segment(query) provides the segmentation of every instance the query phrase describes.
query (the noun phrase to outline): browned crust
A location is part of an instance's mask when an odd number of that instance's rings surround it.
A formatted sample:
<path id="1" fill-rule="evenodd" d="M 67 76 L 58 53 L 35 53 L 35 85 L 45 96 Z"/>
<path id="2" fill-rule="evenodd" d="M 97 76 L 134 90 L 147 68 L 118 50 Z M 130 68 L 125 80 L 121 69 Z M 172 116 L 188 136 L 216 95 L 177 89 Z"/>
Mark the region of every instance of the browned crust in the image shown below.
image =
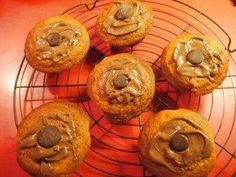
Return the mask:
<path id="1" fill-rule="evenodd" d="M 152 25 L 153 19 L 153 14 L 151 8 L 147 5 L 144 4 L 137 0 L 133 0 L 131 1 L 136 2 L 142 6 L 145 10 L 146 11 L 144 15 L 142 20 L 145 22 L 145 27 L 141 28 L 140 28 L 136 31 L 132 33 L 121 36 L 115 36 L 107 33 L 103 31 L 103 22 L 105 19 L 112 6 L 112 5 L 108 7 L 99 15 L 97 20 L 96 25 L 97 36 L 103 40 L 104 41 L 114 46 L 119 47 L 132 45 L 138 43 L 143 40 L 148 32 L 149 32 Z"/>
<path id="2" fill-rule="evenodd" d="M 66 15 L 62 15 L 60 16 L 54 16 L 43 20 L 36 24 L 30 32 L 27 37 L 25 47 L 25 56 L 29 64 L 35 69 L 44 72 L 48 73 L 55 72 L 59 72 L 70 68 L 77 64 L 82 60 L 87 53 L 90 45 L 90 41 L 88 33 L 85 27 L 77 20 L 70 16 Z M 36 38 L 39 31 L 49 24 L 54 22 L 56 21 L 64 21 L 74 26 L 78 26 L 81 30 L 81 37 L 77 44 L 73 49 L 71 53 L 71 54 L 57 62 L 55 62 L 51 59 L 39 60 L 34 56 L 34 51 Z"/>
<path id="3" fill-rule="evenodd" d="M 208 135 L 211 142 L 214 144 L 214 137 L 213 132 L 208 122 L 202 116 L 195 112 L 188 110 L 184 109 L 181 109 L 177 110 L 165 110 L 158 113 L 149 118 L 147 122 L 145 124 L 140 134 L 138 141 L 138 146 L 141 159 L 146 169 L 152 173 L 157 177 L 179 177 L 167 168 L 151 161 L 148 154 L 151 144 L 151 143 L 157 132 L 160 127 L 167 122 L 172 119 L 180 117 L 185 118 L 190 118 L 197 122 L 204 127 L 205 131 L 204 133 Z M 215 147 L 214 150 L 209 158 L 193 163 L 192 165 L 185 169 L 186 170 L 185 174 L 180 177 L 206 177 L 214 167 L 216 156 L 215 151 Z"/>
<path id="4" fill-rule="evenodd" d="M 56 176 L 65 175 L 71 173 L 76 170 L 81 163 L 85 157 L 90 147 L 91 142 L 89 130 L 89 117 L 83 110 L 79 108 L 75 105 L 70 103 L 60 102 L 52 102 L 50 103 L 44 104 L 35 109 L 29 114 L 26 117 L 21 123 L 18 129 L 17 136 L 17 160 L 19 164 L 25 171 L 34 176 L 42 176 L 40 173 L 40 165 L 28 157 L 27 158 L 27 154 L 22 152 L 18 147 L 20 141 L 22 140 L 23 136 L 33 124 L 37 124 L 37 122 L 40 116 L 54 113 L 59 112 L 69 112 L 72 114 L 75 125 L 78 132 L 77 136 L 73 140 L 73 141 L 77 147 L 76 151 L 75 151 L 78 158 L 74 159 L 72 151 L 69 156 L 62 160 L 52 164 L 53 169 L 51 174 L 48 174 L 49 177 Z"/>
<path id="5" fill-rule="evenodd" d="M 161 63 L 163 76 L 175 87 L 182 91 L 191 91 L 197 95 L 203 95 L 205 94 L 210 93 L 222 83 L 226 76 L 228 68 L 229 56 L 228 52 L 225 50 L 224 46 L 214 39 L 204 36 L 200 34 L 191 34 L 185 33 L 180 35 L 179 36 L 179 37 L 167 46 L 163 51 Z M 179 74 L 176 69 L 176 64 L 173 57 L 173 54 L 177 44 L 181 41 L 183 42 L 189 40 L 194 37 L 199 37 L 205 39 L 207 39 L 214 50 L 219 51 L 219 53 L 221 57 L 224 62 L 219 68 L 219 72 L 214 77 L 215 81 L 214 83 L 210 81 L 206 78 L 192 78 L 185 76 Z"/>
<path id="6" fill-rule="evenodd" d="M 99 64 L 95 66 L 89 77 L 87 87 L 87 91 L 90 98 L 105 112 L 109 114 L 111 118 L 113 123 L 117 123 L 124 122 L 136 116 L 140 115 L 149 104 L 151 101 L 153 97 L 155 89 L 155 79 L 153 71 L 149 64 L 139 58 L 127 53 L 120 53 L 122 54 L 118 54 L 104 58 Z M 144 67 L 146 71 L 146 76 L 143 78 L 148 78 L 146 82 L 149 86 L 145 94 L 142 96 L 137 104 L 117 105 L 119 104 L 113 105 L 109 104 L 104 98 L 100 97 L 99 92 L 99 78 L 101 77 L 103 70 L 108 64 L 114 60 L 118 59 L 120 58 L 124 58 L 133 61 L 139 62 Z"/>

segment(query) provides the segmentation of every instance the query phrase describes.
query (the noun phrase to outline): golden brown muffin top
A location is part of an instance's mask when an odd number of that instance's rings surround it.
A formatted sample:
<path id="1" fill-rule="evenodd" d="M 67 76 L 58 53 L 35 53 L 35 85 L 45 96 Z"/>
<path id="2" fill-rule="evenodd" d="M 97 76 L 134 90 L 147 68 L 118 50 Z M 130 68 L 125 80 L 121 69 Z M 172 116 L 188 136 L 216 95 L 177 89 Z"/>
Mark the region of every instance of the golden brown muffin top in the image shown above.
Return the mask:
<path id="1" fill-rule="evenodd" d="M 213 143 L 210 139 L 207 134 L 207 128 L 194 119 L 188 118 L 175 118 L 168 121 L 161 126 L 152 142 L 150 147 L 149 154 L 150 159 L 154 162 L 165 166 L 174 173 L 181 175 L 184 171 L 184 167 L 189 166 L 193 163 L 209 157 L 213 150 Z"/>
<path id="2" fill-rule="evenodd" d="M 114 3 L 110 9 L 103 23 L 103 29 L 106 33 L 111 34 L 117 36 L 125 35 L 136 31 L 142 26 L 141 17 L 145 10 L 141 5 L 141 4 L 131 0 L 129 1 L 119 1 Z"/>
<path id="3" fill-rule="evenodd" d="M 102 97 L 106 98 L 107 101 L 112 104 L 125 104 L 134 103 L 137 101 L 136 99 L 146 93 L 147 85 L 144 80 L 142 73 L 146 72 L 146 68 L 143 67 L 142 64 L 137 61 L 133 60 L 129 60 L 124 58 L 119 58 L 121 59 L 116 59 L 109 63 L 107 67 L 102 70 L 104 70 L 101 77 L 99 81 L 100 92 L 101 96 Z"/>
<path id="4" fill-rule="evenodd" d="M 40 60 L 47 59 L 51 59 L 55 62 L 59 61 L 60 59 L 64 58 L 70 54 L 73 49 L 73 45 L 74 47 L 78 42 L 81 35 L 81 31 L 80 28 L 67 23 L 62 21 L 58 21 L 51 23 L 42 28 L 36 37 L 36 42 L 34 54 L 36 58 Z"/>
<path id="5" fill-rule="evenodd" d="M 72 115 L 65 113 L 59 112 L 54 114 L 47 113 L 47 115 L 41 115 L 36 124 L 32 124 L 32 125 L 22 137 L 17 148 L 22 151 L 25 151 L 31 159 L 35 162 L 40 164 L 40 170 L 41 174 L 48 174 L 52 168 L 51 163 L 59 161 L 67 157 L 71 150 L 75 159 L 77 158 L 75 151 L 74 153 L 75 148 L 75 144 L 73 143 L 73 139 L 76 135 L 76 131 L 75 126 Z"/>
<path id="6" fill-rule="evenodd" d="M 214 76 L 219 72 L 219 68 L 223 63 L 224 62 L 221 58 L 219 51 L 213 50 L 209 43 L 209 41 L 200 37 L 194 37 L 189 40 L 183 42 L 179 42 L 176 47 L 174 52 L 174 56 L 173 56 L 176 63 L 177 68 L 177 72 L 182 75 L 190 77 L 203 77 L 207 78 L 211 81 L 213 82 L 215 81 Z"/>

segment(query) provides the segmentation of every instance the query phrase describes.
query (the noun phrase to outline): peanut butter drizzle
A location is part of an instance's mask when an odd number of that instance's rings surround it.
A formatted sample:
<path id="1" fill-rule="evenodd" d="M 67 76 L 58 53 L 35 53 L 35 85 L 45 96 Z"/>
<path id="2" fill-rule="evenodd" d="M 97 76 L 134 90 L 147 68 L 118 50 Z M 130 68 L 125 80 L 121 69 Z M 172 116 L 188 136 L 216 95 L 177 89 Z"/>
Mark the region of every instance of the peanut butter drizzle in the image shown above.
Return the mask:
<path id="1" fill-rule="evenodd" d="M 195 77 L 200 77 L 204 78 L 204 77 L 208 78 L 211 82 L 215 82 L 214 76 L 219 72 L 219 68 L 223 61 L 217 51 L 212 50 L 208 41 L 201 38 L 192 38 L 192 39 L 186 42 L 186 43 L 182 42 L 178 43 L 175 49 L 174 54 L 174 59 L 177 65 L 177 72 L 182 75 L 194 78 Z M 199 50 L 203 53 L 204 57 L 204 61 L 197 65 L 192 64 L 188 61 L 187 60 L 187 54 L 194 50 Z"/>
<path id="2" fill-rule="evenodd" d="M 70 114 L 64 114 L 60 112 L 56 113 L 58 114 L 47 116 L 49 117 L 43 117 L 43 114 L 42 116 L 37 124 L 32 125 L 31 129 L 25 135 L 20 143 L 19 148 L 22 150 L 29 150 L 29 158 L 30 158 L 37 163 L 40 163 L 40 168 L 41 174 L 46 174 L 50 171 L 52 167 L 51 164 L 52 162 L 56 162 L 66 158 L 70 152 L 68 151 L 72 151 L 75 159 L 77 158 L 75 151 L 76 148 L 73 142 L 73 139 L 76 135 L 75 125 L 73 119 Z M 60 143 L 50 148 L 45 148 L 39 145 L 37 141 L 37 135 L 40 130 L 45 126 L 48 126 L 46 125 L 51 125 L 55 126 L 60 130 L 61 134 L 61 138 Z"/>
<path id="3" fill-rule="evenodd" d="M 103 23 L 103 30 L 107 33 L 117 36 L 125 35 L 136 31 L 139 27 L 139 23 L 141 19 L 140 20 L 140 15 L 144 13 L 143 7 L 141 7 L 138 3 L 134 2 L 115 2 L 112 7 Z M 123 20 L 118 20 L 116 17 L 117 12 L 122 8 L 125 6 L 128 7 L 129 11 L 129 13 L 128 18 L 122 19 Z"/>
<path id="4" fill-rule="evenodd" d="M 120 59 L 118 60 L 113 60 L 107 68 L 105 68 L 99 84 L 101 95 L 101 96 L 106 98 L 106 100 L 112 104 L 128 104 L 131 102 L 136 102 L 136 99 L 144 94 L 147 88 L 146 88 L 144 80 L 146 78 L 143 78 L 141 72 L 145 72 L 143 67 L 138 63 L 134 61 L 132 62 L 126 59 Z M 129 80 L 129 81 L 128 85 L 124 88 L 122 89 L 118 89 L 114 86 L 112 80 L 119 74 L 123 74 L 127 76 Z"/>
<path id="5" fill-rule="evenodd" d="M 205 128 L 201 126 L 198 123 L 191 119 L 180 118 L 176 118 L 167 122 L 166 124 L 161 127 L 157 133 L 156 137 L 154 138 L 149 151 L 149 156 L 151 160 L 155 163 L 161 164 L 161 165 L 165 166 L 178 175 L 184 174 L 184 167 L 188 166 L 197 161 L 201 160 L 210 156 L 213 149 L 213 145 L 206 134 L 201 131 Z M 171 139 L 176 133 L 180 133 L 188 137 L 188 141 L 189 145 L 187 149 L 183 152 L 179 152 L 172 150 L 169 144 Z"/>
<path id="6" fill-rule="evenodd" d="M 36 58 L 40 60 L 49 59 L 54 60 L 52 61 L 57 62 L 61 59 L 69 55 L 73 49 L 73 48 L 78 42 L 80 38 L 81 34 L 81 30 L 77 27 L 61 22 L 56 22 L 50 24 L 40 31 L 36 38 L 35 54 Z M 47 40 L 47 36 L 53 33 L 58 33 L 61 37 L 60 44 L 57 46 L 53 46 L 55 47 L 50 46 Z"/>

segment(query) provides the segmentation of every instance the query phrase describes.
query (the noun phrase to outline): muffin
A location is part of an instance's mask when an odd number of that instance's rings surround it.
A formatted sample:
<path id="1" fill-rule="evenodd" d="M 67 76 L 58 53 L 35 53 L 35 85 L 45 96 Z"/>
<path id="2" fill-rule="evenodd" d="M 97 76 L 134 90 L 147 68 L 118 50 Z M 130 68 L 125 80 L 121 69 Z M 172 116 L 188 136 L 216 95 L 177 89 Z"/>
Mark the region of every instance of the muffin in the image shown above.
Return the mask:
<path id="1" fill-rule="evenodd" d="M 154 74 L 150 65 L 138 57 L 131 54 L 125 53 L 121 53 L 123 54 L 118 54 L 104 58 L 100 63 L 96 65 L 94 69 L 91 73 L 88 79 L 87 90 L 89 96 L 105 113 L 109 119 L 113 123 L 122 123 L 127 121 L 132 118 L 141 114 L 147 107 L 151 101 L 153 97 L 155 88 L 155 81 Z"/>
<path id="2" fill-rule="evenodd" d="M 55 177 L 68 175 L 76 170 L 83 160 L 90 147 L 91 143 L 89 129 L 89 118 L 87 114 L 76 106 L 70 103 L 52 102 L 43 105 L 33 110 L 21 123 L 18 129 L 17 136 L 17 160 L 21 168 L 33 176 Z"/>
<path id="3" fill-rule="evenodd" d="M 203 95 L 211 92 L 221 84 L 225 78 L 228 70 L 229 55 L 222 44 L 215 40 L 203 35 L 199 34 L 191 34 L 185 33 L 178 36 L 178 38 L 171 43 L 165 48 L 163 53 L 161 62 L 162 68 L 162 72 L 165 78 L 175 87 L 182 91 L 190 91 L 198 95 Z"/>
<path id="4" fill-rule="evenodd" d="M 96 26 L 97 35 L 104 41 L 112 45 L 117 47 L 126 46 L 132 45 L 137 43 L 144 39 L 145 35 L 148 33 L 150 28 L 152 24 L 153 18 L 152 11 L 150 7 L 137 0 L 121 0 L 123 1 L 118 1 L 114 3 L 103 11 L 98 17 L 97 21 Z"/>
<path id="5" fill-rule="evenodd" d="M 87 31 L 79 21 L 67 15 L 62 15 L 60 16 L 55 16 L 41 21 L 35 25 L 28 35 L 25 46 L 25 56 L 29 64 L 35 69 L 44 72 L 48 73 L 55 72 L 59 72 L 71 68 L 84 58 L 88 51 L 90 44 L 90 40 Z"/>
<path id="6" fill-rule="evenodd" d="M 208 122 L 202 116 L 195 112 L 183 109 L 177 110 L 168 110 L 162 111 L 148 119 L 141 132 L 138 140 L 138 144 L 141 160 L 145 168 L 151 172 L 154 176 L 159 177 L 207 177 L 213 168 L 214 166 L 216 157 L 213 132 Z"/>

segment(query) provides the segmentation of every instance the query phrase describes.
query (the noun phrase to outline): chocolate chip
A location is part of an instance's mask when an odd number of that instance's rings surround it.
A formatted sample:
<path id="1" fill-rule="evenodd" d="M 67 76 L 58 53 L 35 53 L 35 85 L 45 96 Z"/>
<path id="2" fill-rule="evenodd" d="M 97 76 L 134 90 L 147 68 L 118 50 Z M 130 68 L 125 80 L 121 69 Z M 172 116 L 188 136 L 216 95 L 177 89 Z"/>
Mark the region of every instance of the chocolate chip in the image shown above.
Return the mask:
<path id="1" fill-rule="evenodd" d="M 113 79 L 112 81 L 114 86 L 118 89 L 122 89 L 126 87 L 128 85 L 129 81 L 128 77 L 126 77 L 128 76 L 124 74 L 120 74 L 118 75 L 114 78 Z"/>
<path id="2" fill-rule="evenodd" d="M 182 152 L 186 150 L 188 148 L 189 144 L 188 145 L 188 140 L 187 136 L 186 136 L 182 134 L 178 133 L 174 135 L 173 135 L 171 139 L 169 144 L 170 144 L 171 149 L 178 152 Z"/>
<path id="3" fill-rule="evenodd" d="M 57 33 L 52 33 L 47 36 L 47 40 L 50 46 L 55 47 L 53 46 L 58 46 L 60 44 L 61 40 L 61 35 Z"/>
<path id="4" fill-rule="evenodd" d="M 187 60 L 192 64 L 197 65 L 201 63 L 202 63 L 205 58 L 203 54 L 200 50 L 194 50 L 190 51 L 187 55 Z"/>
<path id="5" fill-rule="evenodd" d="M 125 5 L 126 6 L 121 7 L 117 12 L 115 15 L 116 19 L 119 20 L 123 20 L 129 17 L 131 12 L 131 10 L 129 6 Z"/>
<path id="6" fill-rule="evenodd" d="M 60 132 L 57 127 L 53 126 L 49 125 L 51 126 L 46 126 L 42 129 L 40 131 L 37 135 L 37 140 L 40 146 L 44 147 L 45 148 L 49 148 L 54 146 L 58 144 L 61 138 L 61 136 Z"/>

